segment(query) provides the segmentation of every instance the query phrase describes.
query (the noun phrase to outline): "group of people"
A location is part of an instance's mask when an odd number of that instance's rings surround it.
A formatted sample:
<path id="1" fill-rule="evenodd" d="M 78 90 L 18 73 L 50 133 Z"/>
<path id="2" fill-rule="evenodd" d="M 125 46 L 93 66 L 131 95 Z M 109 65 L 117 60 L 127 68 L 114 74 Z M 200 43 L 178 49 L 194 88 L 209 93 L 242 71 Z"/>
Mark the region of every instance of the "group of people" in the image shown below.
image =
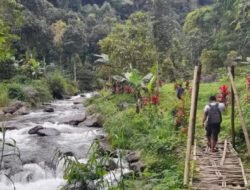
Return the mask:
<path id="1" fill-rule="evenodd" d="M 211 152 L 217 152 L 216 145 L 218 141 L 218 136 L 220 132 L 221 128 L 222 117 L 222 113 L 225 109 L 225 104 L 217 101 L 217 97 L 215 96 L 210 96 L 209 99 L 209 103 L 205 106 L 202 121 L 202 125 L 206 131 L 207 143 L 207 145 Z M 176 89 L 176 95 L 177 99 L 181 100 L 184 92 L 185 91 L 181 84 L 180 83 Z"/>

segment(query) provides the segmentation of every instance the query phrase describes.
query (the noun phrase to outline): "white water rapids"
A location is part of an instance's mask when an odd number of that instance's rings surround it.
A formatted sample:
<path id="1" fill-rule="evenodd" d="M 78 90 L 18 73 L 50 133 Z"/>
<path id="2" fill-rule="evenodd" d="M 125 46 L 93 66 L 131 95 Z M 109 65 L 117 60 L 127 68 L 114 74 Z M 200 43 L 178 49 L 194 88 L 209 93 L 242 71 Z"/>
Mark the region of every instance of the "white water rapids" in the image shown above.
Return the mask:
<path id="1" fill-rule="evenodd" d="M 83 127 L 85 126 L 77 127 L 64 124 L 59 124 L 61 119 L 68 115 L 84 113 L 84 108 L 81 104 L 75 105 L 73 103 L 74 99 L 79 97 L 74 97 L 70 100 L 55 101 L 50 105 L 56 110 L 52 113 L 45 113 L 42 109 L 34 111 L 25 116 L 18 116 L 4 123 L 7 127 L 14 127 L 14 130 L 8 130 L 6 133 L 6 139 L 12 138 L 15 139 L 17 147 L 20 149 L 21 161 L 10 157 L 5 164 L 5 170 L 10 176 L 14 183 L 17 190 L 58 190 L 66 183 L 63 177 L 63 168 L 60 164 L 56 168 L 52 161 L 58 147 L 63 152 L 69 152 L 74 154 L 79 159 L 86 160 L 87 158 L 88 151 L 94 139 L 97 135 L 102 133 L 102 129 Z M 41 137 L 35 134 L 33 135 L 28 134 L 28 130 L 38 125 L 40 125 L 46 128 L 53 128 L 61 132 L 59 136 L 45 136 Z M 0 177 L 0 190 L 13 190 L 13 186 L 9 179 L 2 174 Z"/>

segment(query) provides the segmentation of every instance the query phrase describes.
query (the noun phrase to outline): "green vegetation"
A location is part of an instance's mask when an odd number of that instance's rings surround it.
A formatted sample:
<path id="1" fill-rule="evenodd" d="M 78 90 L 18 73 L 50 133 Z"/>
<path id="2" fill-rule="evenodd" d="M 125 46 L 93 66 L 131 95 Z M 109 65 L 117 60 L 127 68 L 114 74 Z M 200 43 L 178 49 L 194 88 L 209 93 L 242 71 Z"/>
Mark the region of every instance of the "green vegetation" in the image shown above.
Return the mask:
<path id="1" fill-rule="evenodd" d="M 95 106 L 97 111 L 103 113 L 105 120 L 104 126 L 111 144 L 115 148 L 135 150 L 140 150 L 142 155 L 142 161 L 145 163 L 147 167 L 140 177 L 133 176 L 126 178 L 120 186 L 113 189 L 162 189 L 182 189 L 183 162 L 180 160 L 183 160 L 185 144 L 185 135 L 175 125 L 175 119 L 172 114 L 173 109 L 175 109 L 178 103 L 175 98 L 175 92 L 173 88 L 172 84 L 163 87 L 160 92 L 160 105 L 149 105 L 144 107 L 138 115 L 134 108 L 135 101 L 134 97 L 130 94 L 117 95 L 111 94 L 105 90 L 101 91 L 102 96 L 97 99 L 90 99 L 88 103 Z M 118 106 L 125 102 L 130 106 L 126 109 L 122 111 Z"/>

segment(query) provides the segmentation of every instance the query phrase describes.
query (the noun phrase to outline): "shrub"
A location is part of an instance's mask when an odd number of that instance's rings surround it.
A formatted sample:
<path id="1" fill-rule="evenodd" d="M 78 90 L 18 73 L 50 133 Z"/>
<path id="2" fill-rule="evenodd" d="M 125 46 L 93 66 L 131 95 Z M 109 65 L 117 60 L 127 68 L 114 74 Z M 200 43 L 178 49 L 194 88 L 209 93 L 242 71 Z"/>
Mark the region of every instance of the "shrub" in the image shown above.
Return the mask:
<path id="1" fill-rule="evenodd" d="M 66 83 L 66 93 L 69 95 L 77 95 L 75 94 L 79 93 L 78 84 L 77 83 L 73 81 L 67 80 Z"/>
<path id="2" fill-rule="evenodd" d="M 53 97 L 57 99 L 62 99 L 64 94 L 65 94 L 66 90 L 66 81 L 63 77 L 59 72 L 55 72 L 57 73 L 54 73 L 48 77 L 47 81 L 49 88 L 50 91 Z"/>
<path id="3" fill-rule="evenodd" d="M 18 75 L 11 79 L 12 82 L 22 84 L 26 84 L 30 82 L 30 80 L 27 76 L 23 75 Z"/>
<path id="4" fill-rule="evenodd" d="M 4 107 L 8 105 L 10 102 L 10 100 L 8 94 L 8 90 L 6 86 L 4 85 L 0 85 L 0 107 Z"/>
<path id="5" fill-rule="evenodd" d="M 9 98 L 13 99 L 17 99 L 23 101 L 25 100 L 25 95 L 23 91 L 21 86 L 19 84 L 15 83 L 11 84 L 8 86 L 8 94 Z"/>
<path id="6" fill-rule="evenodd" d="M 53 98 L 48 85 L 46 80 L 37 80 L 32 82 L 32 87 L 33 85 L 35 89 L 38 93 L 39 98 L 39 102 L 47 102 L 51 100 L 53 99 L 51 98 Z"/>

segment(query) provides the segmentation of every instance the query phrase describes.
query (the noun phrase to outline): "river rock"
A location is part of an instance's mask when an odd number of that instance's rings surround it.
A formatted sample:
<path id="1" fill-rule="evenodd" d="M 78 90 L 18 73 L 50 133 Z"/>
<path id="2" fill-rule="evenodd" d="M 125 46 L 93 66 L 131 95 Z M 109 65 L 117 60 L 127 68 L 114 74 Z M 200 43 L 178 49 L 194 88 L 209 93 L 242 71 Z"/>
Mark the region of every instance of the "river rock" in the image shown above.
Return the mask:
<path id="1" fill-rule="evenodd" d="M 96 142 L 98 143 L 98 148 L 99 152 L 103 155 L 107 155 L 108 154 L 109 156 L 112 151 L 112 149 L 109 142 L 107 138 L 102 136 L 98 136 L 100 137 L 96 138 Z"/>
<path id="2" fill-rule="evenodd" d="M 15 101 L 17 102 L 13 102 L 9 107 L 3 108 L 3 110 L 2 111 L 6 114 L 12 114 L 22 107 L 25 106 L 23 105 L 25 104 L 20 101 Z"/>
<path id="3" fill-rule="evenodd" d="M 134 152 L 130 152 L 126 157 L 126 160 L 130 163 L 136 162 L 139 161 L 140 157 L 140 152 L 136 151 L 132 151 Z"/>
<path id="4" fill-rule="evenodd" d="M 60 132 L 57 130 L 53 128 L 43 128 L 45 129 L 41 129 L 37 131 L 37 134 L 40 136 L 56 136 L 60 135 Z"/>
<path id="5" fill-rule="evenodd" d="M 77 126 L 78 124 L 82 122 L 86 119 L 86 115 L 84 113 L 82 114 L 78 114 L 67 116 L 63 118 L 62 119 L 60 122 L 60 123 L 64 123 L 65 124 Z"/>
<path id="6" fill-rule="evenodd" d="M 28 131 L 29 134 L 37 134 L 38 131 L 42 129 L 44 129 L 44 127 L 42 126 L 37 126 L 33 128 Z"/>
<path id="7" fill-rule="evenodd" d="M 74 153 L 70 151 L 66 151 L 68 152 L 63 152 L 64 155 L 69 157 L 73 157 L 74 155 Z"/>
<path id="8" fill-rule="evenodd" d="M 103 125 L 103 118 L 101 114 L 97 113 L 95 114 L 94 114 L 90 116 L 89 115 L 85 121 L 84 121 L 83 125 L 87 126 L 88 127 L 102 127 Z"/>
<path id="9" fill-rule="evenodd" d="M 22 107 L 15 112 L 13 113 L 16 115 L 25 115 L 29 114 L 29 112 L 27 108 L 27 107 L 24 106 Z"/>
<path id="10" fill-rule="evenodd" d="M 4 113 L 1 109 L 0 112 L 0 118 L 4 116 Z"/>
<path id="11" fill-rule="evenodd" d="M 76 99 L 72 102 L 75 104 L 82 104 L 84 100 L 84 98 L 82 97 L 80 97 Z"/>
<path id="12" fill-rule="evenodd" d="M 9 131 L 13 130 L 17 130 L 17 127 L 13 126 L 8 126 L 4 127 L 4 130 L 6 131 L 11 130 Z M 0 132 L 2 132 L 2 128 L 0 128 Z"/>
<path id="13" fill-rule="evenodd" d="M 112 171 L 118 168 L 118 164 L 112 159 L 109 159 L 105 164 L 105 169 L 108 171 Z"/>
<path id="14" fill-rule="evenodd" d="M 50 107 L 46 107 L 46 109 L 45 107 L 43 111 L 46 112 L 54 112 L 54 108 Z"/>
<path id="15" fill-rule="evenodd" d="M 140 161 L 136 162 L 134 162 L 129 165 L 129 169 L 133 170 L 134 172 L 138 174 L 139 173 L 143 172 L 145 168 L 145 165 Z"/>
<path id="16" fill-rule="evenodd" d="M 64 94 L 63 99 L 67 100 L 71 99 L 71 96 L 65 95 Z"/>

